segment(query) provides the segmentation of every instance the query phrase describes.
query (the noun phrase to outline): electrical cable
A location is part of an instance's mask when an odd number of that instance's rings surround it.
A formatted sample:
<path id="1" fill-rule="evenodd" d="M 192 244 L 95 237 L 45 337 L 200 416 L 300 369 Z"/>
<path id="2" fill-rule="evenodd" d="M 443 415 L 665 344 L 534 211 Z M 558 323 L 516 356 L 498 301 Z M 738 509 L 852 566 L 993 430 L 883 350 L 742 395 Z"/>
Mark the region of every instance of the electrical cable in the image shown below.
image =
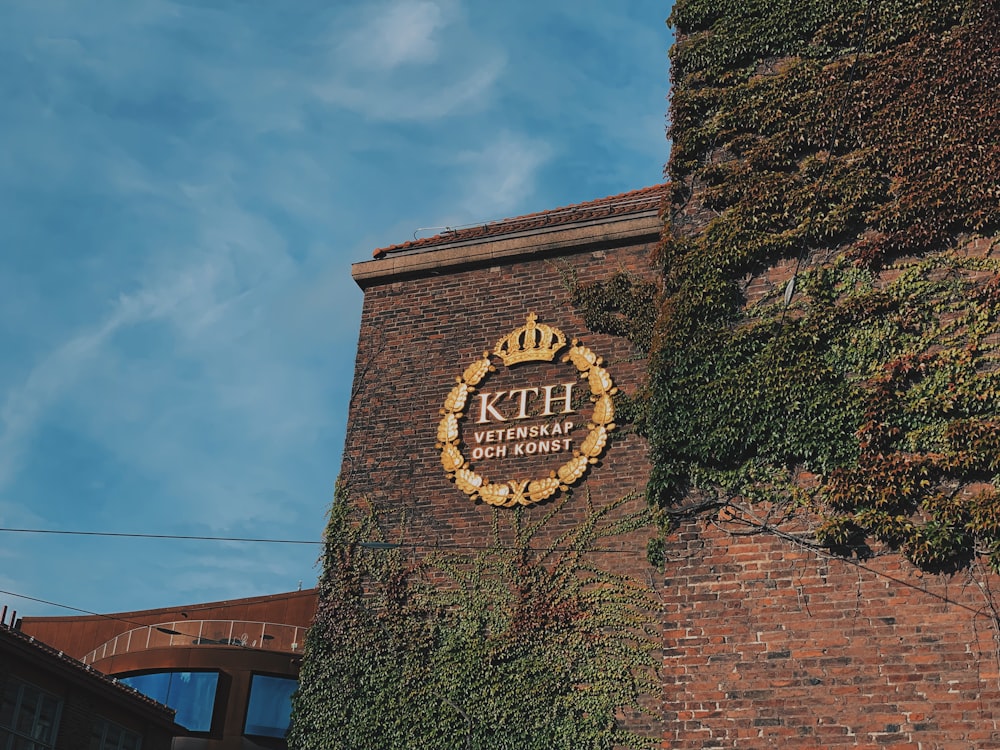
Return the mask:
<path id="1" fill-rule="evenodd" d="M 111 614 L 99 613 L 69 605 L 64 604 L 7 590 L 0 589 L 0 594 L 64 609 L 85 615 L 92 616 L 141 628 L 155 630 L 161 633 L 172 636 L 186 635 L 171 628 L 164 627 L 165 623 L 158 624 L 154 622 L 144 623 Z M 199 605 L 173 608 L 185 618 L 192 612 L 196 612 L 203 609 L 216 609 L 220 603 L 208 603 Z M 266 597 L 269 603 L 292 598 L 301 592 L 294 592 L 280 596 L 270 596 Z M 227 640 L 223 645 L 239 645 L 245 649 L 249 647 Z M 0 622 L 0 627 L 16 628 L 16 624 L 12 622 L 9 626 Z M 178 621 L 174 620 L 171 624 Z"/>
<path id="2" fill-rule="evenodd" d="M 36 597 L 26 595 L 6 590 L 0 589 L 0 594 L 10 596 L 29 601 L 57 607 L 90 616 L 95 616 L 130 624 L 143 626 L 142 624 L 110 615 L 98 613 L 88 610 Z"/>
<path id="3" fill-rule="evenodd" d="M 155 624 L 142 623 L 112 614 L 100 613 L 36 597 L 26 595 L 11 591 L 0 589 L 0 595 L 5 595 L 76 612 L 85 615 L 98 617 L 141 627 L 151 627 L 156 628 Z M 181 612 L 184 617 L 205 610 L 215 610 L 230 600 L 222 600 L 191 605 L 181 605 L 177 607 L 156 608 L 151 611 L 158 611 L 164 609 Z M 301 597 L 309 594 L 309 589 L 304 592 L 300 590 L 277 595 L 268 595 L 260 597 L 246 597 L 251 600 L 257 598 L 266 599 L 268 603 L 279 602 Z M 135 614 L 141 614 L 148 610 L 136 610 Z"/>
<path id="4" fill-rule="evenodd" d="M 142 628 L 150 628 L 166 632 L 163 628 L 158 628 L 156 624 L 148 623 L 143 623 L 110 614 L 99 613 L 69 605 L 64 604 L 40 598 L 21 594 L 11 591 L 0 589 L 0 594 L 6 595 L 25 600 L 56 607 L 89 616 L 93 616 Z"/>
<path id="5" fill-rule="evenodd" d="M 750 527 L 753 531 L 734 534 L 739 536 L 770 533 L 777 537 L 815 554 L 818 558 L 831 562 L 838 562 L 870 573 L 875 577 L 921 593 L 934 599 L 967 611 L 978 617 L 991 614 L 987 607 L 975 608 L 951 598 L 876 569 L 857 559 L 831 553 L 822 546 L 781 530 L 773 525 L 740 519 L 735 519 Z M 724 530 L 717 522 L 716 527 L 728 534 L 735 533 Z"/>
<path id="6" fill-rule="evenodd" d="M 958 601 L 878 570 L 860 561 L 832 554 L 823 549 L 773 527 L 761 528 L 755 526 L 755 533 L 770 533 L 810 551 L 829 562 L 839 562 L 870 573 L 876 578 L 883 579 L 967 611 L 976 616 L 983 616 L 989 614 L 986 608 L 977 609 Z M 1 594 L 76 612 L 85 615 L 99 617 L 141 627 L 156 627 L 149 623 L 142 623 L 113 615 L 99 613 L 49 600 L 0 589 Z M 183 607 L 184 613 L 195 612 L 216 607 L 218 603 L 206 603 Z M 467 545 L 454 545 L 449 548 L 457 548 L 481 550 L 494 549 L 522 549 L 512 547 L 504 548 Z M 301 592 L 292 592 L 281 596 L 267 597 L 269 601 L 279 601 L 301 596 Z M 410 547 L 414 548 L 427 547 L 432 545 L 408 544 L 398 544 L 391 547 Z M 634 550 L 598 550 L 594 549 L 587 552 L 634 552 Z"/>
<path id="7" fill-rule="evenodd" d="M 166 540 L 259 543 L 270 544 L 319 545 L 326 545 L 327 541 L 244 537 L 234 537 L 116 532 L 0 527 L 0 532 L 33 534 Z M 374 549 L 386 549 L 405 548 L 427 550 L 504 551 L 559 552 L 629 553 L 636 551 L 626 547 L 612 548 L 606 547 L 581 550 L 574 547 L 537 547 L 510 545 L 482 545 L 427 542 L 396 542 L 363 541 L 354 543 L 363 548 Z M 352 542 L 340 542 L 347 547 Z"/>
<path id="8" fill-rule="evenodd" d="M 81 536 L 175 540 L 240 542 L 281 544 L 310 545 L 322 545 L 323 541 L 311 540 L 281 539 L 266 538 L 234 537 L 141 533 L 46 529 L 17 528 L 0 527 L 0 532 L 38 534 Z"/>

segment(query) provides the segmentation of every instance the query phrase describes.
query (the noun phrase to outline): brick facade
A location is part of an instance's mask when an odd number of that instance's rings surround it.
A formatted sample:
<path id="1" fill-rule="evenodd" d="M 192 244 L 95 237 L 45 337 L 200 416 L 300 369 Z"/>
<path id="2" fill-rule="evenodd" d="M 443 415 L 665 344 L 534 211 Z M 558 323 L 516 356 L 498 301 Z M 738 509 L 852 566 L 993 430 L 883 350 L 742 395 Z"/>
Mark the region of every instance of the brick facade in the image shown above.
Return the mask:
<path id="1" fill-rule="evenodd" d="M 804 548 L 772 535 L 732 536 L 723 524 L 692 523 L 669 538 L 664 580 L 664 701 L 668 730 L 665 746 L 676 748 L 872 748 L 962 750 L 1000 747 L 1000 657 L 996 619 L 979 585 L 998 590 L 995 578 L 982 579 L 982 570 L 950 576 L 921 573 L 895 553 L 858 563 Z"/>
<path id="2" fill-rule="evenodd" d="M 691 522 L 668 537 L 664 573 L 655 575 L 645 558 L 646 531 L 616 541 L 622 550 L 603 554 L 600 563 L 651 581 L 662 600 L 663 655 L 661 700 L 663 748 L 1000 748 L 1000 643 L 997 616 L 986 593 L 1000 590 L 1000 582 L 977 569 L 953 576 L 922 574 L 893 553 L 862 562 L 840 559 L 774 535 L 739 535 L 740 529 L 717 520 Z M 571 210 L 552 211 L 559 223 L 547 226 L 543 214 L 465 235 L 458 233 L 376 251 L 376 260 L 354 266 L 365 296 L 341 482 L 353 501 L 366 500 L 382 511 L 389 538 L 422 550 L 436 545 L 481 547 L 490 541 L 492 508 L 472 501 L 445 476 L 435 438 L 443 401 L 463 369 L 533 312 L 602 355 L 618 386 L 630 394 L 642 387 L 645 364 L 626 341 L 590 332 L 571 303 L 567 277 L 586 283 L 606 279 L 623 269 L 647 279 L 659 228 L 656 211 L 640 201 L 595 219 L 586 210 L 622 199 L 623 195 Z M 586 517 L 586 494 L 599 505 L 643 489 L 649 466 L 643 439 L 622 429 L 555 519 L 552 535 Z M 476 462 L 476 470 L 497 478 L 548 470 L 550 463 Z M 780 267 L 748 282 L 750 301 L 778 293 L 787 274 Z M 524 387 L 522 370 L 490 374 L 484 391 Z M 569 365 L 531 363 L 536 382 L 561 382 Z M 535 516 L 551 509 L 551 499 L 528 511 Z M 466 449 L 471 440 L 467 415 L 463 438 Z"/>
<path id="3" fill-rule="evenodd" d="M 626 205 L 624 215 L 593 219 L 581 211 L 575 222 L 474 240 L 446 237 L 438 245 L 421 243 L 420 252 L 355 265 L 355 276 L 365 293 L 341 482 L 354 500 L 365 499 L 387 515 L 386 528 L 397 529 L 396 517 L 405 512 L 406 522 L 397 539 L 411 544 L 478 547 L 488 544 L 492 526 L 491 506 L 473 502 L 447 478 L 435 442 L 442 407 L 458 376 L 501 338 L 524 324 L 528 313 L 578 339 L 605 359 L 605 366 L 619 388 L 633 394 L 643 383 L 644 363 L 628 341 L 590 332 L 570 301 L 569 278 L 584 283 L 605 280 L 623 270 L 644 278 L 651 276 L 650 255 L 659 237 L 658 191 L 638 191 L 649 198 L 635 206 Z M 554 524 L 552 533 L 582 520 L 586 514 L 583 491 L 601 505 L 643 488 L 649 467 L 644 441 L 624 429 L 614 432 L 600 464 L 593 465 Z M 530 362 L 492 372 L 478 390 L 491 392 L 577 380 L 576 368 L 557 359 L 551 363 Z M 550 456 L 475 461 L 475 469 L 496 481 L 546 476 L 570 456 L 558 453 Z M 466 458 L 471 458 L 473 414 L 462 420 Z M 576 418 L 572 436 L 577 446 L 586 435 L 586 419 Z M 586 384 L 581 381 L 574 394 L 586 395 Z M 551 499 L 532 512 L 547 512 Z M 541 424 L 552 420 L 534 419 L 525 424 Z"/>
<path id="4" fill-rule="evenodd" d="M 0 622 L 0 697 L 6 693 L 5 688 L 27 690 L 32 697 L 26 709 L 23 703 L 15 721 L 14 706 L 6 703 L 0 716 L 0 747 L 31 747 L 27 738 L 32 737 L 32 723 L 37 705 L 34 701 L 39 692 L 59 704 L 58 719 L 54 735 L 46 739 L 54 750 L 84 750 L 91 747 L 92 734 L 105 723 L 110 722 L 140 738 L 143 750 L 169 750 L 174 737 L 184 730 L 173 722 L 174 712 L 42 642 Z M 19 721 L 18 734 L 13 735 L 12 730 Z"/>

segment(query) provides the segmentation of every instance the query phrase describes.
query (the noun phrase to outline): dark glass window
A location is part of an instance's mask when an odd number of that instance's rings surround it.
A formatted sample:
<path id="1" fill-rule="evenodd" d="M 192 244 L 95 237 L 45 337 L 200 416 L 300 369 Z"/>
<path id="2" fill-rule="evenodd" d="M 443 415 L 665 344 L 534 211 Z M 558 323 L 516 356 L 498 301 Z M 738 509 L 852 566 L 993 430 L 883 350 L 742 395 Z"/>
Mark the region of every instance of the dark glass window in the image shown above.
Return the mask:
<path id="1" fill-rule="evenodd" d="M 250 735 L 284 738 L 289 727 L 291 711 L 291 698 L 298 686 L 297 679 L 254 674 L 251 679 L 250 695 L 244 733 Z"/>
<path id="2" fill-rule="evenodd" d="M 134 688 L 157 701 L 175 709 L 176 713 L 175 721 L 190 731 L 201 732 L 209 732 L 211 728 L 218 678 L 218 672 L 198 672 L 164 671 L 124 677 L 120 681 Z"/>
<path id="3" fill-rule="evenodd" d="M 54 746 L 58 729 L 62 703 L 59 699 L 31 685 L 15 679 L 8 679 L 0 696 L 0 750 L 45 750 Z"/>
<path id="4" fill-rule="evenodd" d="M 102 718 L 97 718 L 93 727 L 90 744 L 90 750 L 139 750 L 141 746 L 141 735 Z"/>

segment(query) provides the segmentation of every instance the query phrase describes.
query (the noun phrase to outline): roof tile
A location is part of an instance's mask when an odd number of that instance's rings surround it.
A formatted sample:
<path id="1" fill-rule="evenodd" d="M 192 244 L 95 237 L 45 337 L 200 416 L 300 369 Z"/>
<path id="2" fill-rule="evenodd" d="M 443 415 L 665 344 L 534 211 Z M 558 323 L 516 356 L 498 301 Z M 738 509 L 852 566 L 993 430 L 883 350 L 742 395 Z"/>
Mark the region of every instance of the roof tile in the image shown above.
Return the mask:
<path id="1" fill-rule="evenodd" d="M 29 635 L 4 624 L 0 626 L 0 637 L 6 637 L 14 641 L 18 641 L 44 655 L 43 657 L 62 664 L 69 668 L 88 675 L 92 679 L 105 684 L 126 695 L 133 700 L 137 700 L 167 714 L 173 715 L 174 710 L 156 701 L 137 690 L 121 682 L 116 678 L 105 674 Z"/>
<path id="2" fill-rule="evenodd" d="M 666 184 L 660 184 L 616 195 L 581 203 L 478 225 L 450 228 L 440 234 L 378 249 L 373 252 L 374 258 L 383 258 L 389 255 L 415 252 L 438 245 L 473 240 L 614 216 L 632 214 L 660 208 L 666 194 Z"/>

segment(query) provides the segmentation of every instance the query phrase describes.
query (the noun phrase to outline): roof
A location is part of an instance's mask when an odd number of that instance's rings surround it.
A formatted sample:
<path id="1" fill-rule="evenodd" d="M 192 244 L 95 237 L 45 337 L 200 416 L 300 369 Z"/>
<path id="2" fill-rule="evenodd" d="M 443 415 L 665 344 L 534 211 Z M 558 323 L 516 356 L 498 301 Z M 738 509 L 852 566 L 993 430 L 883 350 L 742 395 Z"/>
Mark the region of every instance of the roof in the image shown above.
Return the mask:
<path id="1" fill-rule="evenodd" d="M 590 201 L 511 218 L 475 225 L 445 229 L 445 231 L 436 235 L 378 249 L 372 253 L 377 260 L 392 255 L 402 255 L 421 251 L 438 245 L 480 240 L 510 234 L 613 217 L 659 210 L 666 194 L 666 184 L 660 184 L 632 191 Z"/>
<path id="2" fill-rule="evenodd" d="M 236 607 L 248 607 L 295 599 L 318 599 L 318 588 L 310 588 L 258 596 L 138 610 L 123 611 L 114 613 L 59 616 L 39 616 L 22 618 L 22 629 L 43 622 L 55 621 L 60 622 L 99 620 L 109 620 L 133 624 L 132 620 L 136 618 L 147 618 L 184 612 L 191 613 L 206 610 L 213 610 Z"/>
<path id="3" fill-rule="evenodd" d="M 142 693 L 112 677 L 101 672 L 27 634 L 6 625 L 0 625 L 0 645 L 19 650 L 23 653 L 29 653 L 52 668 L 74 675 L 79 679 L 115 692 L 126 702 L 130 702 L 154 711 L 165 724 L 173 724 L 174 710 L 148 697 Z"/>
<path id="4" fill-rule="evenodd" d="M 317 588 L 236 599 L 106 614 L 27 617 L 21 618 L 20 629 L 80 659 L 109 640 L 137 626 L 155 626 L 169 621 L 194 620 L 244 620 L 287 624 L 307 628 L 315 615 L 318 597 Z"/>

